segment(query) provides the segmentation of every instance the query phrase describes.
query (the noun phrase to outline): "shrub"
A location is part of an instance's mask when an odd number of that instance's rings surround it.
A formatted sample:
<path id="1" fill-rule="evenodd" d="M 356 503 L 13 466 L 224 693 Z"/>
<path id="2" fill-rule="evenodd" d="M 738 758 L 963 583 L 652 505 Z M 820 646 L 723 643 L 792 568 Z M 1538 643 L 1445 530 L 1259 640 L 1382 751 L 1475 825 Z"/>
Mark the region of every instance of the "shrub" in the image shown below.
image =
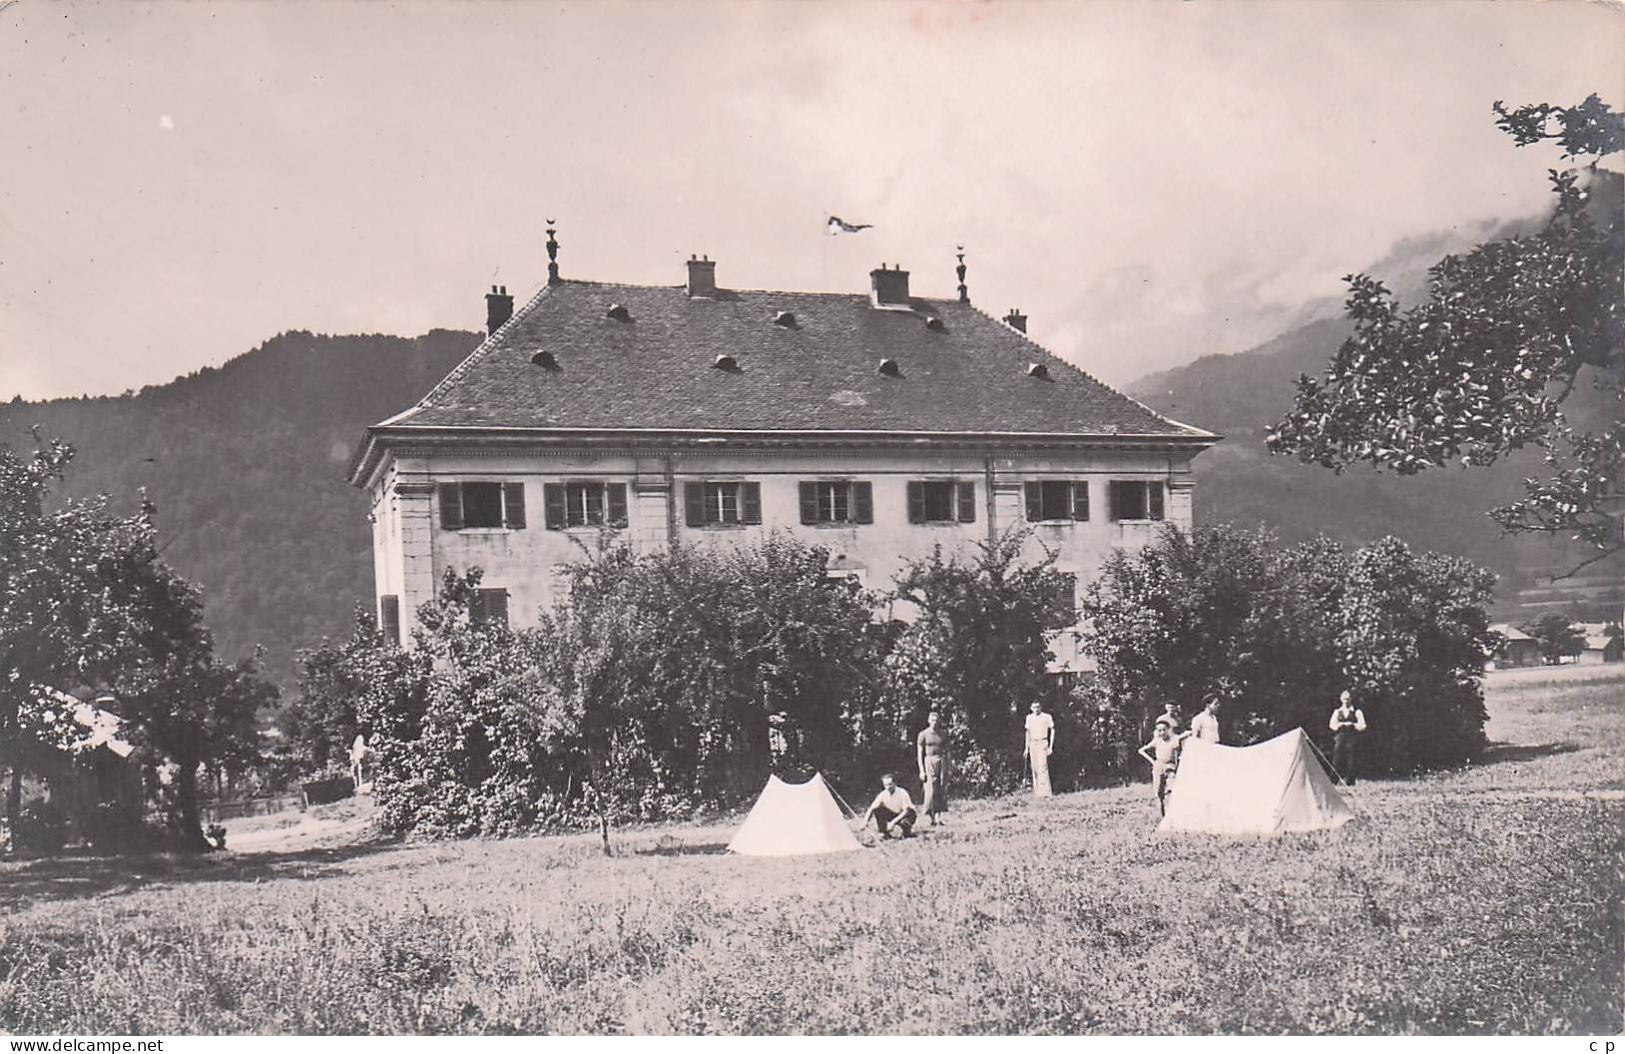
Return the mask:
<path id="1" fill-rule="evenodd" d="M 1170 528 L 1141 553 L 1116 552 L 1087 593 L 1083 608 L 1092 628 L 1086 646 L 1099 662 L 1100 681 L 1092 690 L 1102 732 L 1136 712 L 1143 718 L 1171 700 L 1191 714 L 1211 695 L 1222 698 L 1227 740 L 1249 744 L 1298 726 L 1327 746 L 1326 719 L 1341 689 L 1351 689 L 1371 724 L 1362 747 L 1363 763 L 1379 769 L 1459 764 L 1483 746 L 1482 661 L 1491 638 L 1485 607 L 1494 578 L 1488 573 L 1456 558 L 1412 551 L 1393 537 L 1349 553 L 1325 538 L 1283 549 L 1269 533 L 1210 526 L 1186 535 Z"/>

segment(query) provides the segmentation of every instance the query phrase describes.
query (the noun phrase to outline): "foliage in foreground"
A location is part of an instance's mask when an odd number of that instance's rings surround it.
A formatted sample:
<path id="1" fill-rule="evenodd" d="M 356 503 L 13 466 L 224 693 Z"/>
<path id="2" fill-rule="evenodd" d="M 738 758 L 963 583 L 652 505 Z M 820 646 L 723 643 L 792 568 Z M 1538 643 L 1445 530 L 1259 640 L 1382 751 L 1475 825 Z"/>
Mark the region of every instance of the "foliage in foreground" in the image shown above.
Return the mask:
<path id="1" fill-rule="evenodd" d="M 1493 581 L 1488 573 L 1456 558 L 1415 552 L 1393 537 L 1350 552 L 1328 539 L 1282 548 L 1270 533 L 1204 526 L 1188 536 L 1169 528 L 1140 553 L 1116 552 L 1086 595 L 1083 610 L 1093 627 L 1085 643 L 1099 663 L 1102 699 L 1129 701 L 1118 717 L 1158 712 L 1168 700 L 1190 712 L 1212 696 L 1221 700 L 1227 742 L 1248 743 L 1300 726 L 1329 749 L 1327 718 L 1341 690 L 1350 689 L 1372 727 L 1361 743 L 1362 766 L 1375 769 L 1457 765 L 1484 747 L 1483 662 L 1493 642 L 1485 610 Z"/>

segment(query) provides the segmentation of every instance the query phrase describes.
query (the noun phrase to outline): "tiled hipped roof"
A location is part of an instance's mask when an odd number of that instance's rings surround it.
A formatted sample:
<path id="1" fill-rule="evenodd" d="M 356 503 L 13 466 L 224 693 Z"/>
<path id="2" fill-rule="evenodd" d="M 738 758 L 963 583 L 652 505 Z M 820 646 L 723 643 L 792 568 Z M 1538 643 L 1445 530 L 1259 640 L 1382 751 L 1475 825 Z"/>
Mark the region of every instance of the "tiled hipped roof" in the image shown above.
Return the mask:
<path id="1" fill-rule="evenodd" d="M 689 297 L 684 288 L 566 281 L 547 287 L 414 407 L 385 423 L 386 427 L 625 429 L 696 431 L 881 431 L 1163 437 L 1198 441 L 1215 437 L 1160 416 L 1047 352 L 1025 336 L 964 303 L 913 298 L 907 308 L 876 308 L 865 295 L 723 290 L 714 298 Z M 894 360 L 897 376 L 878 371 L 881 359 Z M 532 362 L 539 351 L 552 354 L 551 366 Z M 1047 367 L 1047 378 L 1028 373 L 1033 362 Z M 791 326 L 775 322 L 781 311 L 794 316 Z M 730 369 L 714 365 L 725 354 L 735 361 Z"/>

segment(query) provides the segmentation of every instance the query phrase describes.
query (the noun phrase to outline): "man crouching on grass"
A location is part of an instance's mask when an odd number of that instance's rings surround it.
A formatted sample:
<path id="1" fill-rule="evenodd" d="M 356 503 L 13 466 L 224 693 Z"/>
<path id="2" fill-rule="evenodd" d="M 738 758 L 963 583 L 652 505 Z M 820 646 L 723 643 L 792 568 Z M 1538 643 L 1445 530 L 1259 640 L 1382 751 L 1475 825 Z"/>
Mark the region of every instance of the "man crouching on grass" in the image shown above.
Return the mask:
<path id="1" fill-rule="evenodd" d="M 917 817 L 911 798 L 906 789 L 896 785 L 893 773 L 882 776 L 883 789 L 876 797 L 864 815 L 861 826 L 866 826 L 872 816 L 876 824 L 878 834 L 883 838 L 887 836 L 889 827 L 895 825 L 905 839 L 913 836 L 912 828 Z"/>

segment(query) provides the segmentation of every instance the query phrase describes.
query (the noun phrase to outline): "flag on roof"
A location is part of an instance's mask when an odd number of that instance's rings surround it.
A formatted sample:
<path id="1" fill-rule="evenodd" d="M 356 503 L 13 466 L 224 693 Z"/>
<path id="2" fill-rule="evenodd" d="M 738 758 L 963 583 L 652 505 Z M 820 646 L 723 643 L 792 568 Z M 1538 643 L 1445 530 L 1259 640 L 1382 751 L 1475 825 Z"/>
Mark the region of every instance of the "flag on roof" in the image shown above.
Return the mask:
<path id="1" fill-rule="evenodd" d="M 857 233 L 865 229 L 872 228 L 872 224 L 858 224 L 848 223 L 837 216 L 831 215 L 828 220 L 828 230 L 831 235 L 843 233 Z"/>

